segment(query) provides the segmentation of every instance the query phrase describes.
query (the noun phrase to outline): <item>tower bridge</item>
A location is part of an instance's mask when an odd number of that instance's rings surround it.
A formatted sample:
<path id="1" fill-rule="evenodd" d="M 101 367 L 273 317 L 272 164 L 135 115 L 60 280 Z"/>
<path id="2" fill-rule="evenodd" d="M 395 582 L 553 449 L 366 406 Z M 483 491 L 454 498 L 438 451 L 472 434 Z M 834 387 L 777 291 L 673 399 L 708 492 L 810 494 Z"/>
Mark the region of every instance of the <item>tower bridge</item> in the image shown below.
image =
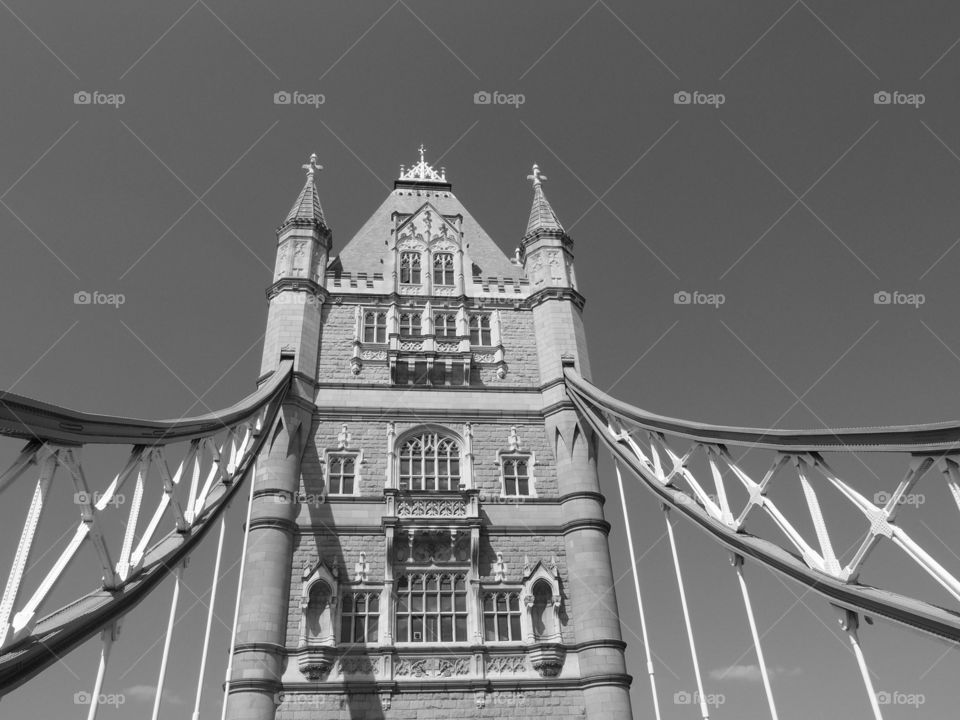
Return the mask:
<path id="1" fill-rule="evenodd" d="M 718 426 L 659 416 L 619 401 L 593 386 L 571 239 L 545 196 L 543 172 L 533 165 L 531 213 L 514 258 L 506 256 L 456 196 L 445 169 L 431 166 L 421 145 L 418 163 L 402 168 L 392 190 L 351 239 L 339 248 L 320 202 L 317 156 L 308 159 L 302 188 L 279 228 L 258 389 L 232 407 L 198 417 L 163 422 L 80 413 L 10 393 L 0 393 L 0 432 L 23 443 L 0 476 L 0 492 L 30 483 L 31 493 L 0 601 L 0 695 L 31 681 L 80 644 L 100 637 L 100 664 L 90 670 L 91 698 L 104 695 L 107 666 L 123 620 L 171 576 L 174 587 L 152 715 L 159 717 L 185 561 L 200 545 L 217 547 L 211 593 L 226 593 L 235 603 L 229 655 L 208 663 L 213 600 L 203 639 L 177 651 L 199 666 L 193 717 L 199 717 L 205 674 L 224 677 L 221 718 L 257 720 L 313 718 L 577 717 L 591 720 L 662 716 L 624 484 L 637 483 L 662 508 L 695 687 L 690 709 L 706 719 L 712 713 L 694 632 L 703 619 L 690 612 L 675 532 L 695 525 L 698 541 L 728 549 L 743 611 L 743 629 L 762 675 L 762 690 L 771 718 L 779 717 L 747 578 L 764 570 L 792 579 L 834 607 L 863 684 L 863 703 L 877 719 L 883 716 L 869 668 L 870 632 L 863 619 L 908 627 L 940 643 L 960 640 L 958 609 L 860 582 L 877 546 L 889 543 L 959 602 L 956 557 L 923 545 L 896 522 L 905 498 L 921 483 L 943 482 L 960 510 L 960 423 L 803 432 Z M 624 515 L 637 605 L 646 664 L 627 667 L 597 464 L 600 450 L 612 454 L 620 494 L 607 508 Z M 882 503 L 863 495 L 833 460 L 848 453 L 892 455 L 904 471 L 887 485 Z M 56 553 L 37 558 L 43 510 L 56 493 L 74 493 L 79 513 Z M 245 506 L 239 587 L 217 587 L 229 503 Z M 839 552 L 820 503 L 826 488 L 839 493 L 863 537 L 850 558 Z M 102 577 L 61 607 L 51 606 L 53 590 L 83 553 L 95 557 Z M 110 482 L 97 484 L 84 469 L 86 449 L 104 444 L 122 449 L 125 459 Z M 800 484 L 805 504 L 803 520 L 771 497 L 770 488 L 783 483 Z M 739 460 L 740 447 L 764 455 L 765 469 L 757 475 Z M 632 679 L 649 686 L 649 707 L 630 707 Z M 123 535 L 113 539 L 103 526 L 111 514 L 124 520 Z M 82 712 L 97 718 L 102 706 L 94 700 Z M 493 701 L 522 693 L 522 704 Z"/>

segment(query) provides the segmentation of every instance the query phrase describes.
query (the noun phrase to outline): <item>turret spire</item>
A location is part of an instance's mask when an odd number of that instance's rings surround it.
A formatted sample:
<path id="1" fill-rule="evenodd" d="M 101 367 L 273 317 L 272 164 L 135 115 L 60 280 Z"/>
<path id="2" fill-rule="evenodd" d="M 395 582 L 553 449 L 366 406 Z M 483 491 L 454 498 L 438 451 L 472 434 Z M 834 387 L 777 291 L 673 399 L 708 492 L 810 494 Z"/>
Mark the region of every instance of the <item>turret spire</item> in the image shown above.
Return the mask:
<path id="1" fill-rule="evenodd" d="M 324 169 L 317 162 L 317 156 L 314 152 L 310 157 L 309 162 L 301 166 L 306 171 L 306 178 L 304 186 L 294 204 L 284 220 L 284 225 L 291 223 L 309 223 L 327 227 L 314 181 L 315 173 Z"/>
<path id="2" fill-rule="evenodd" d="M 526 233 L 528 236 L 539 230 L 549 230 L 563 233 L 563 228 L 543 192 L 542 182 L 548 178 L 540 172 L 539 166 L 535 163 L 532 167 L 532 173 L 526 177 L 532 182 L 534 190 L 534 197 Z"/>

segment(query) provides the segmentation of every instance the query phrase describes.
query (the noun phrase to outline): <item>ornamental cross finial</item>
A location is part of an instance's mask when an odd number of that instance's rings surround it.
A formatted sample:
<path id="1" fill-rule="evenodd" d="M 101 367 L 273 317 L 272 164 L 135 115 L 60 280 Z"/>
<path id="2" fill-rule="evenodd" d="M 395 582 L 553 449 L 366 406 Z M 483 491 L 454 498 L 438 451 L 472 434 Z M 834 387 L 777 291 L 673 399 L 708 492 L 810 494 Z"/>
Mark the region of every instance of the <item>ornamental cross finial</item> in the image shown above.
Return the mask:
<path id="1" fill-rule="evenodd" d="M 422 142 L 419 148 L 420 160 L 421 164 L 422 163 L 424 162 L 425 152 L 426 149 Z"/>
<path id="2" fill-rule="evenodd" d="M 532 181 L 533 186 L 536 187 L 540 185 L 543 180 L 548 180 L 547 176 L 541 174 L 538 166 L 535 162 L 532 167 L 532 174 L 527 176 L 527 179 Z"/>
<path id="3" fill-rule="evenodd" d="M 302 165 L 302 167 L 306 172 L 307 176 L 312 178 L 312 177 L 316 171 L 322 171 L 323 167 L 317 164 L 317 157 L 316 153 L 312 153 L 309 160 L 309 163 Z"/>

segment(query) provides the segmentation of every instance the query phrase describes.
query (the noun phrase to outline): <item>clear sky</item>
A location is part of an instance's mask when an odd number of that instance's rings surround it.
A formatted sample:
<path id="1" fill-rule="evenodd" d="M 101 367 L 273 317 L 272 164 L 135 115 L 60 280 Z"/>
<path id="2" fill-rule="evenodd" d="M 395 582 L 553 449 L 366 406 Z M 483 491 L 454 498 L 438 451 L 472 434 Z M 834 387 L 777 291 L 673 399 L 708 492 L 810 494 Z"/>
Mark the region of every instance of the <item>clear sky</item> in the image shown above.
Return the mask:
<path id="1" fill-rule="evenodd" d="M 530 204 L 529 166 L 539 162 L 550 202 L 573 238 L 596 385 L 631 403 L 662 414 L 727 424 L 812 428 L 929 422 L 958 419 L 960 219 L 960 8 L 949 2 L 784 0 L 745 3 L 586 1 L 452 3 L 415 0 L 354 3 L 98 2 L 53 5 L 6 0 L 0 2 L 0 232 L 5 257 L 0 266 L 1 387 L 79 409 L 161 419 L 226 406 L 251 391 L 258 371 L 276 229 L 302 185 L 301 164 L 315 151 L 325 169 L 317 181 L 337 252 L 377 206 L 421 143 L 446 171 L 457 195 L 508 255 L 522 237 Z M 747 569 L 782 718 L 868 718 L 870 713 L 857 670 L 826 601 L 755 566 Z M 722 699 L 715 716 L 748 720 L 767 716 L 736 581 L 723 551 L 685 522 L 676 529 L 708 692 Z M 662 515 L 649 494 L 633 483 L 627 491 L 665 718 L 695 718 L 696 709 L 673 701 L 694 686 Z M 877 689 L 924 700 L 885 707 L 886 718 L 945 718 L 956 714 L 960 654 L 938 642 L 878 623 L 861 631 Z M 143 718 L 157 672 L 170 583 L 128 618 L 108 672 L 106 691 L 125 695 L 125 703 L 102 718 Z M 169 678 L 166 718 L 190 713 L 213 557 L 208 547 L 190 562 Z M 79 716 L 73 694 L 91 688 L 99 645 L 93 640 L 0 703 L 2 718 Z M 602 477 L 637 718 L 652 717 L 620 507 L 608 460 Z M 903 510 L 903 525 L 951 570 L 960 568 L 956 511 L 941 479 L 933 474 L 920 485 L 925 504 Z M 233 509 L 204 713 L 216 715 L 239 556 L 240 508 Z M 954 602 L 891 549 L 874 555 L 863 579 L 945 604 Z M 836 462 L 865 494 L 894 487 L 906 464 L 864 457 Z M 12 554 L 29 489 L 21 483 L 0 508 L 0 547 Z M 843 549 L 863 531 L 837 495 L 824 494 L 825 511 Z M 75 508 L 66 500 L 52 507 L 41 533 L 48 545 L 76 522 Z M 124 294 L 121 307 L 74 304 L 80 291 Z M 720 306 L 674 303 L 676 292 L 723 295 Z M 276 92 L 323 95 L 321 104 L 274 104 Z M 874 304 L 879 292 L 922 295 L 923 304 Z M 784 476 L 782 501 L 797 515 L 802 509 L 795 481 Z M 97 582 L 93 571 L 68 578 L 57 597 Z M 514 104 L 475 104 L 481 92 L 500 92 Z M 768 459 L 758 453 L 746 463 L 756 473 Z"/>

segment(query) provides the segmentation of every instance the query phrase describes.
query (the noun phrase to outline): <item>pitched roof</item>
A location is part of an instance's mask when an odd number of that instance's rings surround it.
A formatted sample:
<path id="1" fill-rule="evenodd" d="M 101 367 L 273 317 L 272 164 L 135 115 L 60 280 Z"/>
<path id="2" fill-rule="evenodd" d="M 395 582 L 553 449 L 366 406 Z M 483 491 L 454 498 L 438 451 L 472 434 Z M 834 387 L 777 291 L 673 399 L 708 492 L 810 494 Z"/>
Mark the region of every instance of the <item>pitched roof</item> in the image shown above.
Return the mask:
<path id="1" fill-rule="evenodd" d="M 390 252 L 389 243 L 394 226 L 393 213 L 413 214 L 425 204 L 430 203 L 443 215 L 451 216 L 458 215 L 462 216 L 463 245 L 465 256 L 474 266 L 466 270 L 474 275 L 519 279 L 525 277 L 522 268 L 513 264 L 450 190 L 448 185 L 428 187 L 402 183 L 398 181 L 398 185 L 340 252 L 339 256 L 330 263 L 339 262 L 343 272 L 355 273 L 364 272 L 370 274 L 383 272 Z"/>

